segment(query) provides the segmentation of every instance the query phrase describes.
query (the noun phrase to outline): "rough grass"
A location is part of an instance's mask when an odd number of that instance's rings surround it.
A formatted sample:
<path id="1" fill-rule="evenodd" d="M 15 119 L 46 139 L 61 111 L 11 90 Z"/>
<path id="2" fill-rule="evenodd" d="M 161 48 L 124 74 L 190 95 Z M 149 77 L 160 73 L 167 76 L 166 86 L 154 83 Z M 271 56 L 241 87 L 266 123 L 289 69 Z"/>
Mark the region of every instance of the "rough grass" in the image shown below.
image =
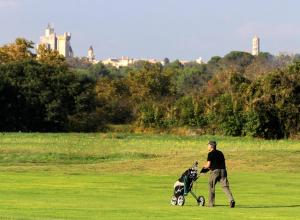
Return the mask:
<path id="1" fill-rule="evenodd" d="M 184 167 L 189 166 L 194 160 L 205 161 L 207 154 L 207 142 L 211 139 L 216 139 L 219 144 L 219 148 L 224 151 L 227 161 L 228 166 L 231 171 L 249 171 L 254 170 L 265 171 L 271 169 L 274 171 L 281 171 L 298 172 L 300 169 L 300 151 L 299 142 L 290 140 L 271 141 L 249 138 L 238 138 L 215 136 L 193 136 L 189 137 L 185 136 L 163 135 L 145 135 L 117 133 L 101 134 L 103 133 L 87 134 L 76 133 L 70 134 L 43 134 L 4 133 L 0 135 L 0 170 L 26 170 L 26 166 L 30 172 L 31 169 L 44 170 L 57 170 L 57 165 L 66 171 L 74 169 L 87 170 L 92 170 L 96 172 L 133 172 L 137 173 L 162 174 L 166 172 L 173 174 L 177 174 Z"/>
<path id="2" fill-rule="evenodd" d="M 277 219 L 300 219 L 300 147 L 299 142 L 290 140 L 270 141 L 248 138 L 238 138 L 215 136 L 144 135 L 119 133 L 71 134 L 5 133 L 0 135 L 0 219 L 154 219 Z M 207 153 L 207 142 L 211 139 L 217 139 L 220 148 L 226 156 L 230 182 L 232 190 L 237 201 L 237 207 L 229 210 L 227 199 L 218 187 L 217 192 L 216 208 L 197 207 L 193 198 L 188 197 L 185 207 L 173 207 L 169 205 L 169 200 L 172 193 L 172 185 L 179 175 L 197 159 L 201 163 L 205 161 Z M 197 194 L 202 194 L 207 198 L 207 176 L 200 176 L 196 189 Z"/>

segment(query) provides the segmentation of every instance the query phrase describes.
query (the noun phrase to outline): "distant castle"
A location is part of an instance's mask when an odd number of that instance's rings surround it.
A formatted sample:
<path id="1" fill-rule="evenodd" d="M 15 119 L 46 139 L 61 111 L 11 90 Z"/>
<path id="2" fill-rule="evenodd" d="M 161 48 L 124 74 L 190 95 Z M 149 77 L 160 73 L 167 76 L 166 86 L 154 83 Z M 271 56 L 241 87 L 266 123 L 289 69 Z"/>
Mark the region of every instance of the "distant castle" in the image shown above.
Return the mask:
<path id="1" fill-rule="evenodd" d="M 45 35 L 40 37 L 40 44 L 45 45 L 49 49 L 56 50 L 62 55 L 67 58 L 70 57 L 74 57 L 73 51 L 70 43 L 71 37 L 71 33 L 66 32 L 62 35 L 58 35 L 54 32 L 54 28 L 49 24 L 45 30 Z M 111 65 L 117 67 L 117 68 L 127 66 L 135 63 L 139 61 L 146 61 L 152 63 L 160 63 L 163 65 L 165 64 L 164 61 L 161 61 L 153 59 L 134 59 L 126 57 L 118 58 L 111 58 L 104 60 L 100 61 L 95 59 L 94 49 L 91 45 L 88 50 L 87 59 L 89 62 L 94 63 L 102 62 L 105 65 Z M 255 35 L 252 39 L 252 56 L 258 56 L 260 52 L 260 38 Z M 206 63 L 200 58 L 194 61 L 197 63 L 200 64 Z M 193 61 L 181 60 L 180 62 L 184 65 Z"/>
<path id="2" fill-rule="evenodd" d="M 260 52 L 260 37 L 259 39 L 256 35 L 254 38 L 253 36 L 252 43 L 252 55 L 254 56 L 258 56 Z"/>
<path id="3" fill-rule="evenodd" d="M 71 33 L 66 32 L 62 35 L 56 35 L 55 31 L 54 33 L 54 29 L 49 23 L 45 31 L 45 35 L 40 37 L 40 44 L 44 45 L 49 49 L 55 50 L 59 52 L 59 54 L 60 54 L 67 58 L 69 57 L 73 57 L 73 51 L 70 42 L 71 37 Z"/>

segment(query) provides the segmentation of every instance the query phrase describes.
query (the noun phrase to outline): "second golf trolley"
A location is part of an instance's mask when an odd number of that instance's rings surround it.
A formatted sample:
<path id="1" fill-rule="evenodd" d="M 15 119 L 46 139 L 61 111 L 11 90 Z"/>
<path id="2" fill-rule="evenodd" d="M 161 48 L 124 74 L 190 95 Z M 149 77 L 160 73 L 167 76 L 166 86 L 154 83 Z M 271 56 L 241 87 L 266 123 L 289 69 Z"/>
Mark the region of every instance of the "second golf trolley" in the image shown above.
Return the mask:
<path id="1" fill-rule="evenodd" d="M 197 180 L 199 178 L 198 171 L 198 162 L 196 161 L 191 168 L 187 169 L 177 181 L 175 182 L 174 187 L 174 193 L 171 199 L 171 205 L 174 205 L 183 206 L 185 202 L 185 198 L 188 194 L 189 193 L 194 197 L 200 207 L 205 205 L 205 200 L 204 196 L 197 196 L 192 190 L 194 184 Z M 199 173 L 204 173 L 208 172 L 208 169 L 202 168 L 201 172 Z"/>

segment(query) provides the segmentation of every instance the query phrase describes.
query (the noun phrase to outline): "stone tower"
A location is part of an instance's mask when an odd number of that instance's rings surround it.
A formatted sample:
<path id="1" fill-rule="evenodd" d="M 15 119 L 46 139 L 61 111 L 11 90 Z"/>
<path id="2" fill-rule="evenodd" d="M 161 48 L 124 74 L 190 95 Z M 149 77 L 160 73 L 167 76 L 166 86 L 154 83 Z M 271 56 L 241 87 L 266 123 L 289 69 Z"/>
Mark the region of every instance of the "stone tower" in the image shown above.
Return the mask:
<path id="1" fill-rule="evenodd" d="M 257 56 L 260 52 L 260 37 L 259 39 L 256 35 L 252 40 L 252 54 L 253 56 Z"/>
<path id="2" fill-rule="evenodd" d="M 73 57 L 73 53 L 72 48 L 70 44 L 71 34 L 69 33 L 64 33 L 64 35 L 57 36 L 58 47 L 57 48 L 58 52 L 62 55 L 66 57 Z"/>
<path id="3" fill-rule="evenodd" d="M 45 45 L 48 49 L 55 50 L 59 52 L 59 54 L 63 55 L 65 57 L 73 57 L 73 51 L 70 43 L 71 35 L 70 33 L 64 33 L 64 35 L 56 35 L 55 31 L 54 33 L 54 29 L 49 23 L 47 27 L 45 30 L 45 35 L 40 37 L 40 44 L 41 44 Z"/>
<path id="4" fill-rule="evenodd" d="M 89 62 L 94 62 L 95 58 L 94 51 L 93 52 L 93 48 L 91 45 L 90 48 L 88 50 L 88 56 L 87 57 Z"/>
<path id="5" fill-rule="evenodd" d="M 54 33 L 54 29 L 49 23 L 47 27 L 45 30 L 45 35 L 41 37 L 40 38 L 40 44 L 41 44 L 45 45 L 48 49 L 56 50 L 57 48 L 57 40 L 55 32 Z"/>

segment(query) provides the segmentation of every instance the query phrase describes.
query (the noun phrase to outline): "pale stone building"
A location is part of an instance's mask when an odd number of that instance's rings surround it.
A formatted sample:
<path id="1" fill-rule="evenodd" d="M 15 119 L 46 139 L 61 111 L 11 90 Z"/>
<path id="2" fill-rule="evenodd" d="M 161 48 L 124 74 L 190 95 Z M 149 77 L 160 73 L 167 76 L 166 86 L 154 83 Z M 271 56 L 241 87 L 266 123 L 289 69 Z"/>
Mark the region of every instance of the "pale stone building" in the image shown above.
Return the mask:
<path id="1" fill-rule="evenodd" d="M 196 59 L 196 63 L 200 64 L 204 64 L 205 63 L 203 59 L 201 58 L 203 57 L 198 57 L 200 58 Z"/>
<path id="2" fill-rule="evenodd" d="M 106 60 L 104 60 L 101 62 L 105 65 L 111 65 L 117 68 L 121 67 L 125 67 L 131 64 L 134 64 L 135 60 L 131 58 L 121 56 L 123 57 L 119 58 L 110 58 Z"/>
<path id="3" fill-rule="evenodd" d="M 45 46 L 49 49 L 56 50 L 62 55 L 65 57 L 73 57 L 73 51 L 70 43 L 71 35 L 71 34 L 66 32 L 62 35 L 56 35 L 55 31 L 54 33 L 54 29 L 49 23 L 45 31 L 45 35 L 40 37 L 40 44 L 46 45 Z"/>
<path id="4" fill-rule="evenodd" d="M 259 39 L 256 35 L 252 40 L 252 55 L 255 56 L 259 55 L 260 51 L 260 37 Z"/>
<path id="5" fill-rule="evenodd" d="M 124 67 L 126 67 L 132 64 L 134 64 L 138 62 L 147 62 L 153 64 L 160 63 L 161 65 L 165 65 L 164 61 L 162 60 L 141 58 L 139 59 L 135 59 L 121 56 L 123 57 L 119 58 L 111 58 L 104 60 L 100 61 L 105 65 L 111 65 L 117 68 Z M 201 64 L 205 63 L 201 57 L 199 59 L 193 60 L 179 60 L 179 62 L 183 65 L 185 65 L 189 63 L 194 62 Z"/>

